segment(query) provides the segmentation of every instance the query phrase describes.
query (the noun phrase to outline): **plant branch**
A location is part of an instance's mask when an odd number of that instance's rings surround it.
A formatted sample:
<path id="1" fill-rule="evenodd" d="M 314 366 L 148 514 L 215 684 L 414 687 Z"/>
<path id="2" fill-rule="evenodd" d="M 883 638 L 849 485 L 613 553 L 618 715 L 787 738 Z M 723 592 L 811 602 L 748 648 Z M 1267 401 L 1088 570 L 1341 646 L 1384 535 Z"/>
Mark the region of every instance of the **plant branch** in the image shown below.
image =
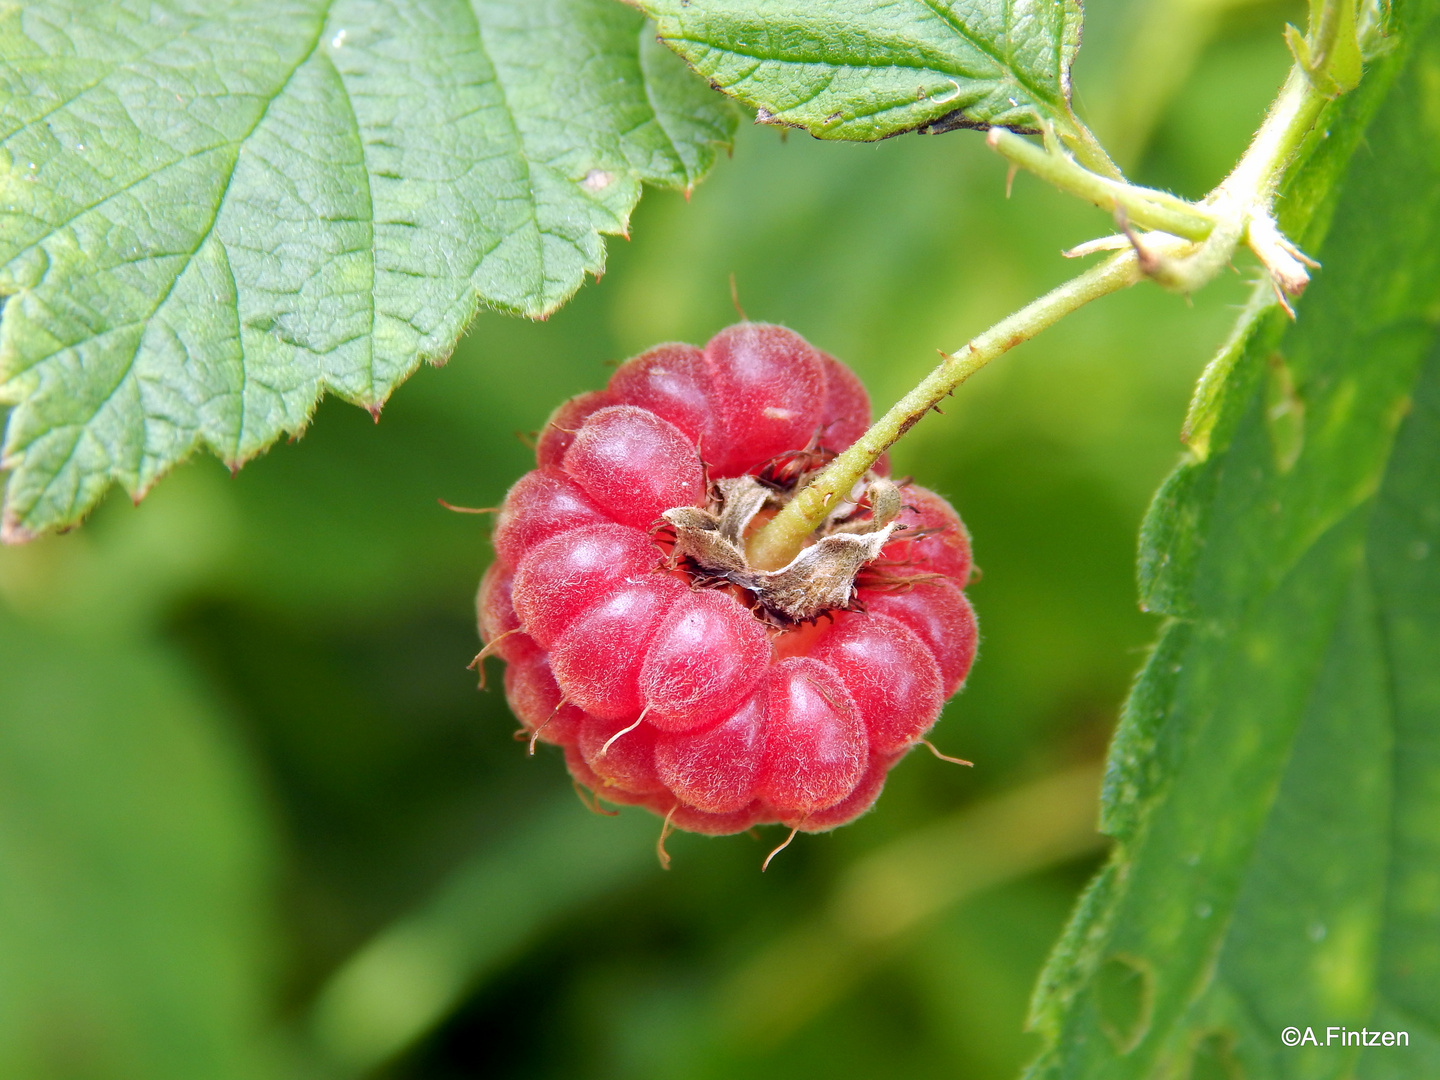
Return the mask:
<path id="1" fill-rule="evenodd" d="M 1221 270 L 1239 243 L 1246 243 L 1266 267 L 1281 303 L 1289 309 L 1288 297 L 1299 296 L 1310 279 L 1306 267 L 1315 265 L 1277 230 L 1272 209 L 1279 183 L 1328 101 L 1358 78 L 1347 70 L 1352 57 L 1358 63 L 1359 51 L 1353 0 L 1326 0 L 1313 15 L 1311 40 L 1291 40 L 1296 62 L 1245 154 L 1224 181 L 1199 203 L 1191 203 L 1162 191 L 1140 187 L 1088 169 L 1065 152 L 1053 137 L 1042 146 L 1002 128 L 992 128 L 986 142 L 1010 162 L 1112 213 L 1126 234 L 1132 225 L 1198 241 L 1208 240 L 1202 255 L 1182 268 L 1159 264 L 1152 276 L 1166 287 L 1192 292 Z"/>
<path id="2" fill-rule="evenodd" d="M 1177 292 L 1192 293 L 1219 273 L 1244 241 L 1269 272 L 1279 302 L 1294 314 L 1286 298 L 1301 295 L 1314 264 L 1279 232 L 1271 209 L 1280 184 L 1303 142 L 1336 90 L 1328 68 L 1309 62 L 1312 55 L 1325 66 L 1355 38 L 1354 0 L 1326 0 L 1313 24 L 1313 40 L 1306 43 L 1249 147 L 1234 169 L 1205 199 L 1193 204 L 1161 191 L 1127 184 L 1082 123 L 1057 135 L 1098 168 L 1086 168 L 1062 148 L 1054 130 L 1047 131 L 1043 147 L 1002 128 L 991 128 L 987 143 L 1010 161 L 1114 214 L 1130 248 L 1018 310 L 950 356 L 802 489 L 746 544 L 749 563 L 759 569 L 774 570 L 789 564 L 830 513 L 847 498 L 881 455 L 967 377 L 1084 304 L 1148 277 Z M 1193 405 L 1184 429 L 1199 440 L 1200 453 L 1213 421 Z M 1137 235 L 1132 225 L 1155 231 Z M 1107 243 L 1081 246 L 1093 251 Z"/>
<path id="3" fill-rule="evenodd" d="M 1291 71 L 1246 152 L 1229 175 L 1202 203 L 1212 206 L 1224 197 L 1263 205 L 1268 212 L 1286 170 L 1329 99 L 1317 90 L 1307 73 L 1296 63 Z"/>
<path id="4" fill-rule="evenodd" d="M 1333 98 L 1355 87 L 1362 73 L 1363 57 L 1355 0 L 1310 0 L 1309 37 L 1303 35 L 1293 26 L 1287 26 L 1285 35 L 1287 43 L 1297 63 L 1324 96 Z"/>
<path id="5" fill-rule="evenodd" d="M 1342 16 L 1347 6 L 1353 10 L 1353 0 L 1330 0 L 1321 7 L 1317 18 L 1313 19 L 1312 37 L 1309 43 L 1312 69 L 1323 71 L 1328 65 L 1337 43 L 1341 26 Z"/>

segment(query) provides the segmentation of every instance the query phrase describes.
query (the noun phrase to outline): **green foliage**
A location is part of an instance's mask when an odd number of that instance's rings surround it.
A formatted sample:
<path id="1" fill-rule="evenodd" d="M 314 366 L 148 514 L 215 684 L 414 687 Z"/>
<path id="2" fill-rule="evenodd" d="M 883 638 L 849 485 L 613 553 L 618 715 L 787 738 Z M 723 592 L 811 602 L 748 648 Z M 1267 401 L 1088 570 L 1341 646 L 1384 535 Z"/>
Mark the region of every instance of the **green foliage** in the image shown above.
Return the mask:
<path id="1" fill-rule="evenodd" d="M 1171 618 L 1129 702 L 1111 756 L 1102 823 L 1120 843 L 1053 958 L 1036 1001 L 1036 1022 L 1051 1044 L 1032 1071 L 1035 1078 L 1231 1075 L 1286 1078 L 1431 1076 L 1440 1071 L 1440 846 L 1435 823 L 1440 820 L 1440 504 L 1433 473 L 1440 451 L 1440 44 L 1431 4 L 1411 3 L 1397 11 L 1394 49 L 1338 107 L 1291 186 L 1287 226 L 1325 260 L 1292 325 L 1272 309 L 1247 316 L 1218 405 L 1209 458 L 1183 465 L 1162 488 L 1145 525 L 1141 555 L 1143 600 Z M 1287 1025 L 1408 1030 L 1409 1049 L 1282 1047 L 1279 1034 Z"/>
<path id="2" fill-rule="evenodd" d="M 663 875 L 654 862 L 655 818 L 625 810 L 619 819 L 591 819 L 564 780 L 563 765 L 550 748 L 531 759 L 513 732 L 492 667 L 489 691 L 465 667 L 476 651 L 472 592 L 487 560 L 486 519 L 447 513 L 434 500 L 493 506 L 532 458 L 513 432 L 536 429 L 560 397 L 604 384 L 607 364 L 665 339 L 701 341 L 732 320 L 729 272 L 751 317 L 787 322 L 857 367 L 877 401 L 893 400 L 927 367 L 936 345 L 952 346 L 1072 272 L 1056 245 L 1079 242 L 1103 217 L 1021 176 L 1004 199 L 1003 167 L 977 138 L 896 139 L 872 147 L 797 138 L 745 125 L 732 159 L 686 200 L 654 192 L 639 204 L 635 244 L 615 245 L 605 279 L 542 324 L 484 312 L 451 363 L 420 372 L 375 426 L 363 412 L 331 400 L 299 445 L 281 445 L 234 477 L 203 457 L 176 472 L 137 508 L 115 490 L 84 529 L 0 550 L 0 603 L 14 627 L 0 669 L 78 683 L 94 668 L 105 696 L 72 719 L 106 764 L 140 723 L 127 705 L 134 653 L 159 651 L 218 709 L 224 769 L 270 797 L 243 807 L 243 821 L 278 847 L 279 872 L 240 869 L 228 894 L 249 920 L 215 918 L 213 893 L 187 886 L 187 864 L 206 865 L 163 853 L 168 835 L 114 800 L 39 799 L 15 786 L 30 834 L 108 828 L 112 846 L 146 857 L 145 879 L 174 930 L 152 928 L 145 910 L 110 906 L 109 928 L 75 939 L 136 998 L 163 973 L 166 937 L 201 923 L 250 965 L 266 964 L 265 1013 L 280 1034 L 333 1055 L 301 1076 L 343 1076 L 365 1050 L 389 1046 L 406 1016 L 348 1011 L 347 993 L 416 929 L 454 935 L 433 963 L 407 972 L 458 997 L 432 996 L 432 1026 L 387 1075 L 421 1078 L 624 1077 L 626 1080 L 1012 1080 L 1035 1040 L 1021 1031 L 1027 994 L 1076 892 L 1094 865 L 1083 858 L 948 905 L 911 933 L 790 976 L 816 1010 L 801 1017 L 789 1001 L 767 1006 L 776 1022 L 794 1017 L 785 1033 L 760 1041 L 721 1022 L 772 1002 L 732 993 L 733 980 L 779 946 L 815 928 L 862 870 L 918 843 L 947 874 L 986 837 L 959 824 L 971 813 L 1072 765 L 1092 765 L 1153 621 L 1134 610 L 1133 532 L 1146 501 L 1173 457 L 1188 386 L 1229 322 L 1243 282 L 1227 276 L 1191 307 L 1157 290 L 1132 290 L 988 371 L 897 447 L 896 466 L 957 500 L 976 535 L 984 577 L 973 590 L 983 621 L 983 653 L 936 735 L 939 746 L 978 761 L 973 773 L 918 755 L 899 767 L 877 812 L 829 837 L 801 838 L 761 876 L 757 864 L 776 841 L 671 836 L 675 868 Z M 1232 161 L 1289 61 L 1272 21 L 1204 53 L 1201 91 L 1165 111 L 1166 123 L 1208 136 L 1149 156 L 1143 178 L 1203 191 Z M 1092 3 L 1086 86 L 1098 95 L 1124 82 L 1125 8 Z M 0 874 L 0 943 L 36 940 L 37 906 L 4 905 L 18 879 Z M 187 1042 L 215 1021 L 203 987 L 155 1038 Z M 44 897 L 51 909 L 96 899 L 91 877 L 53 876 Z M 57 777 L 72 792 L 95 786 L 94 767 L 78 755 L 55 763 Z M 0 693 L 0 723 L 20 730 L 45 721 Z M 77 983 L 47 930 L 33 962 Z M 939 855 L 923 838 L 952 821 L 965 846 Z M 48 627 L 61 618 L 99 639 L 80 652 Z M 603 833 L 587 863 L 615 876 L 585 874 L 574 844 Z M 0 1038 L 38 1039 L 24 1008 Z M 1042 826 L 1074 830 L 1092 815 L 1078 808 Z M 259 938 L 252 926 L 273 917 L 282 932 Z M 14 1068 L 5 1080 L 59 1080 Z"/>
<path id="3" fill-rule="evenodd" d="M 940 132 L 958 126 L 999 125 L 1033 130 L 1050 121 L 1070 129 L 1069 71 L 1080 38 L 1080 5 L 1074 0 L 1025 5 L 1011 0 L 984 0 L 980 3 L 864 0 L 816 4 L 798 0 L 636 0 L 658 23 L 661 38 L 719 88 L 765 112 L 767 121 L 798 126 L 819 138 L 869 141 L 916 129 Z"/>
<path id="4" fill-rule="evenodd" d="M 609 0 L 538 0 L 424 4 L 403 0 L 232 0 L 226 4 L 46 2 L 0 7 L 0 295 L 9 295 L 0 326 L 0 401 L 14 405 L 6 432 L 4 538 L 14 541 L 77 522 L 115 481 L 138 497 L 175 463 L 203 445 L 236 468 L 284 434 L 300 432 L 327 390 L 375 411 L 421 361 L 443 361 L 480 304 L 543 317 L 604 267 L 603 233 L 624 233 L 643 182 L 688 189 L 701 177 L 734 127 L 732 112 L 654 41 L 641 16 Z"/>
<path id="5" fill-rule="evenodd" d="M 1144 500 L 1171 463 L 1185 394 L 1243 290 L 1228 274 L 1187 305 L 1152 288 L 1115 297 L 978 377 L 895 449 L 895 466 L 956 499 L 977 537 L 983 659 L 936 735 L 944 749 L 978 760 L 971 774 L 918 755 L 899 769 L 877 811 L 833 836 L 798 840 L 762 879 L 755 870 L 771 839 L 671 837 L 672 873 L 655 869 L 653 818 L 585 819 L 551 750 L 526 759 L 498 693 L 474 693 L 472 589 L 489 554 L 481 519 L 445 514 L 433 499 L 492 506 L 528 460 L 512 431 L 536 428 L 559 397 L 604 383 L 607 363 L 665 339 L 701 340 L 733 318 L 725 279 L 732 270 L 752 317 L 784 321 L 858 367 L 878 402 L 894 399 L 923 373 L 934 345 L 952 347 L 1070 273 L 1054 251 L 1107 227 L 1102 216 L 1022 177 L 1006 202 L 1000 165 L 971 137 L 850 147 L 746 128 L 734 162 L 689 202 L 667 192 L 639 208 L 641 243 L 615 253 L 606 281 L 542 325 L 484 314 L 450 366 L 419 378 L 379 424 L 335 404 L 301 447 L 283 447 L 233 480 L 209 460 L 184 470 L 139 509 L 113 497 L 86 530 L 0 553 L 0 1069 L 8 1078 L 347 1075 L 418 1038 L 385 1075 L 731 1080 L 734 1076 L 1006 1080 L 1036 1047 L 1020 1030 L 1025 994 L 1092 863 L 1079 797 L 1049 808 L 1025 795 L 1094 762 L 1151 621 L 1136 611 L 1128 564 Z M 1128 711 L 1112 761 L 1105 825 L 1121 840 L 1119 860 L 1087 894 L 1045 982 L 1058 1075 L 1156 1075 L 1170 1079 L 1434 1076 L 1437 825 L 1435 745 L 1440 382 L 1434 347 L 1440 72 L 1433 42 L 1378 63 L 1327 124 L 1286 193 L 1284 228 L 1325 260 L 1292 328 L 1270 310 L 1247 323 L 1216 393 L 1211 457 L 1177 471 L 1154 506 L 1143 551 L 1145 602 L 1170 620 Z M 1177 101 L 1156 93 L 1157 145 L 1130 129 L 1137 178 L 1198 196 L 1234 161 L 1288 63 L 1273 7 L 1221 25 Z M 1119 57 L 1138 16 L 1163 22 L 1153 0 L 1092 0 L 1081 70 L 1090 104 L 1123 101 L 1137 82 Z M 861 948 L 835 934 L 862 881 L 929 898 L 934 910 Z M 1285 1023 L 1407 1027 L 1413 1047 L 1387 1057 L 1281 1050 Z M 970 896 L 977 849 L 1017 875 Z M 1045 870 L 1016 856 L 1057 835 L 1077 837 Z M 266 1058 L 273 1035 L 316 1057 Z M 785 981 L 746 981 L 779 956 Z M 0 14 L 16 27 L 38 4 Z"/>

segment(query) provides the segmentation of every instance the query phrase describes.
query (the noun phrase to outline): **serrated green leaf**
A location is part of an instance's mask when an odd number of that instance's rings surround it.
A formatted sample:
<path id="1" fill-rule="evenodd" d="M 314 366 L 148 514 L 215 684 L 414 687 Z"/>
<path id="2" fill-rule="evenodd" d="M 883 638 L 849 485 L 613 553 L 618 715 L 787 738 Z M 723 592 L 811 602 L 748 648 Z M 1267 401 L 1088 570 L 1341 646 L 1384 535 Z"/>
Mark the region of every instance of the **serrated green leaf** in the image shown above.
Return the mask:
<path id="1" fill-rule="evenodd" d="M 1052 121 L 1069 130 L 1069 69 L 1079 42 L 1081 14 L 1076 0 L 841 0 L 823 5 L 796 0 L 634 0 L 657 20 L 661 37 L 716 86 L 763 112 L 762 120 L 798 126 L 819 138 L 869 141 L 915 129 L 939 131 L 956 127 L 1000 125 L 1026 131 Z"/>
<path id="2" fill-rule="evenodd" d="M 0 6 L 0 294 L 9 295 L 0 325 L 0 402 L 14 404 L 4 443 L 6 540 L 77 522 L 113 481 L 139 496 L 183 456 L 204 445 L 235 466 L 305 425 L 321 393 L 333 392 L 375 411 L 420 362 L 446 358 L 479 303 L 543 316 L 604 267 L 603 233 L 624 233 L 643 182 L 687 188 L 699 179 L 734 128 L 729 107 L 655 42 L 641 15 L 609 0 L 234 0 L 224 3 L 49 1 Z"/>
<path id="3" fill-rule="evenodd" d="M 1034 1021 L 1049 1043 L 1030 1077 L 1113 1080 L 1208 1075 L 1263 1079 L 1440 1076 L 1440 485 L 1440 143 L 1440 27 L 1431 4 L 1412 3 L 1396 11 L 1396 48 L 1330 116 L 1292 190 L 1294 236 L 1329 225 L 1323 264 L 1293 323 L 1261 313 L 1226 378 L 1209 459 L 1182 466 L 1155 499 L 1142 541 L 1143 592 L 1150 607 L 1172 616 L 1122 718 L 1107 777 L 1103 825 L 1119 841 L 1114 858 L 1057 949 L 1037 994 Z M 1408 1047 L 1324 1045 L 1330 1027 L 1407 1032 Z M 1314 1028 L 1322 1046 L 1285 1047 L 1281 1031 Z"/>

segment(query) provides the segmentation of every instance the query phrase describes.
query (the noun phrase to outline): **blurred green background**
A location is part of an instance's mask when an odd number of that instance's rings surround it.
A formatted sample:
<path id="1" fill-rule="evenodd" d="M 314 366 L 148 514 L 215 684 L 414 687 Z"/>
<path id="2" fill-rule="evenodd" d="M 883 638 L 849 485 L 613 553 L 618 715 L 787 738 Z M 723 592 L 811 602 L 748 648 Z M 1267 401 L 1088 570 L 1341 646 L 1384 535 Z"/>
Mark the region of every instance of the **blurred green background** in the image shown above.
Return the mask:
<path id="1" fill-rule="evenodd" d="M 114 496 L 80 532 L 0 552 L 0 1075 L 8 1078 L 447 1077 L 1011 1077 L 1035 1047 L 1022 1028 L 1032 980 L 1103 848 L 1093 832 L 1096 762 L 1155 625 L 1134 606 L 1133 537 L 1149 494 L 1174 462 L 1188 389 L 1246 293 L 1247 267 L 1188 302 L 1145 286 L 1106 300 L 981 374 L 894 452 L 896 469 L 951 497 L 971 528 L 984 578 L 970 592 L 981 616 L 981 661 L 934 736 L 942 749 L 977 761 L 972 773 L 917 753 L 897 769 L 877 811 L 833 835 L 800 838 L 763 877 L 758 864 L 780 835 L 672 839 L 670 873 L 653 856 L 660 822 L 638 810 L 597 818 L 582 809 L 553 750 L 526 757 L 499 691 L 476 692 L 472 593 L 489 558 L 486 519 L 446 513 L 436 500 L 491 507 L 531 462 L 522 440 L 562 397 L 603 384 L 613 363 L 666 338 L 701 342 L 732 320 L 730 273 L 750 318 L 786 323 L 857 369 L 882 407 L 969 336 L 1077 270 L 1058 251 L 1108 229 L 1104 216 L 1021 175 L 1006 201 L 1003 165 L 974 133 L 839 146 L 743 124 L 733 153 L 691 197 L 649 192 L 602 279 L 544 325 L 484 314 L 444 369 L 420 372 L 374 424 L 362 410 L 328 401 L 299 445 L 281 445 L 234 478 L 210 458 L 184 466 L 138 508 Z M 1076 82 L 1078 106 L 1138 180 L 1198 197 L 1235 161 L 1288 65 L 1280 30 L 1300 5 L 1230 0 L 1091 0 Z"/>

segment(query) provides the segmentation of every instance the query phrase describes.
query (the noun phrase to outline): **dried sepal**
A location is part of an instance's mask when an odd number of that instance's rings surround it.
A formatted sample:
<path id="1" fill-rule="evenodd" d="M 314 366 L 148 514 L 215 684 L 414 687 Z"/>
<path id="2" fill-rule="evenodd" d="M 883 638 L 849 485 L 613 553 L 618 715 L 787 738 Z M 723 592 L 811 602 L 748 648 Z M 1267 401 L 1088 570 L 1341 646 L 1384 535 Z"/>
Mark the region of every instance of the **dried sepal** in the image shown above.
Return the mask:
<path id="1" fill-rule="evenodd" d="M 787 625 L 813 620 L 832 610 L 850 608 L 854 600 L 856 575 L 879 555 L 898 527 L 894 520 L 904 506 L 898 487 L 885 477 L 869 476 L 863 497 L 869 501 L 869 516 L 853 516 L 828 526 L 830 531 L 805 548 L 786 566 L 770 572 L 751 568 L 743 546 L 748 527 L 767 502 L 778 501 L 775 492 L 750 475 L 720 481 L 713 487 L 710 507 L 682 506 L 667 511 L 662 517 L 675 532 L 671 563 L 689 569 L 696 584 L 703 587 L 727 584 L 739 586 L 755 596 L 757 613 L 778 624 Z"/>

